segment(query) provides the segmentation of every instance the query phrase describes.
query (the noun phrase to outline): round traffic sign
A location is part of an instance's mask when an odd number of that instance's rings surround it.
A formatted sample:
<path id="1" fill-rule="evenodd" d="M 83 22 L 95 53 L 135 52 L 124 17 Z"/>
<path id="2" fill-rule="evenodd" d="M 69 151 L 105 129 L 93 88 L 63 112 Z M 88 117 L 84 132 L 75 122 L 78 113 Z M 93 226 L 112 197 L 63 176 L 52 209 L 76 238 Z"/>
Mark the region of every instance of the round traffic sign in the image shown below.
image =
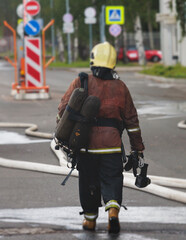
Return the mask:
<path id="1" fill-rule="evenodd" d="M 28 2 L 27 3 L 25 6 L 25 10 L 29 15 L 33 16 L 37 15 L 40 11 L 40 6 L 39 2 L 35 1 L 36 0 L 32 0 Z"/>
<path id="2" fill-rule="evenodd" d="M 22 39 L 24 35 L 24 25 L 22 20 L 17 26 L 17 32 Z"/>
<path id="3" fill-rule="evenodd" d="M 89 7 L 85 9 L 84 14 L 86 17 L 92 18 L 96 16 L 96 12 L 95 8 L 91 7 Z"/>
<path id="4" fill-rule="evenodd" d="M 73 21 L 73 16 L 69 13 L 67 13 L 63 15 L 63 20 L 65 23 L 69 23 Z"/>
<path id="5" fill-rule="evenodd" d="M 117 24 L 112 24 L 114 25 L 110 25 L 109 29 L 109 33 L 113 36 L 116 37 L 120 35 L 122 28 L 121 30 L 121 26 Z"/>
<path id="6" fill-rule="evenodd" d="M 35 20 L 32 20 L 28 22 L 27 23 L 25 26 L 25 32 L 29 35 L 33 35 L 33 36 L 37 35 L 40 31 L 40 27 L 39 23 Z"/>
<path id="7" fill-rule="evenodd" d="M 18 17 L 23 18 L 24 12 L 24 5 L 23 4 L 19 4 L 16 10 Z"/>

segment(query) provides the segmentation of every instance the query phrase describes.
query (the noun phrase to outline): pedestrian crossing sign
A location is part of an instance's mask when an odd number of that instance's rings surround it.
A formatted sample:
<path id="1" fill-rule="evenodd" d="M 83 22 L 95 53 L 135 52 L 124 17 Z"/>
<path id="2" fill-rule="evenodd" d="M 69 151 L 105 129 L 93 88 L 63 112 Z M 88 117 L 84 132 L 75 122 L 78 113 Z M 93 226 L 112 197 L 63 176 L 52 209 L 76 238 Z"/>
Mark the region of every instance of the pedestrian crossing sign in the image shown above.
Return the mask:
<path id="1" fill-rule="evenodd" d="M 106 6 L 105 10 L 106 24 L 109 25 L 113 24 L 117 24 L 121 25 L 124 24 L 124 6 Z"/>

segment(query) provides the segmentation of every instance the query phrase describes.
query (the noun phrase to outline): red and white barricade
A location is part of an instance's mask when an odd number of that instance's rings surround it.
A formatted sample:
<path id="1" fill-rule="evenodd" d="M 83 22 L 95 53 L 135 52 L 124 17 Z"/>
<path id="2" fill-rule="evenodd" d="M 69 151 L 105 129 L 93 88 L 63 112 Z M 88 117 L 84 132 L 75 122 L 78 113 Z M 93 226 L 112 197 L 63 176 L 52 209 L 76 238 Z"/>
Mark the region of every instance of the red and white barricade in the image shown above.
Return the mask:
<path id="1" fill-rule="evenodd" d="M 39 88 L 43 86 L 43 77 L 42 66 L 41 47 L 41 40 L 40 38 L 36 38 L 26 37 L 25 40 L 25 83 L 26 87 L 37 88 Z"/>

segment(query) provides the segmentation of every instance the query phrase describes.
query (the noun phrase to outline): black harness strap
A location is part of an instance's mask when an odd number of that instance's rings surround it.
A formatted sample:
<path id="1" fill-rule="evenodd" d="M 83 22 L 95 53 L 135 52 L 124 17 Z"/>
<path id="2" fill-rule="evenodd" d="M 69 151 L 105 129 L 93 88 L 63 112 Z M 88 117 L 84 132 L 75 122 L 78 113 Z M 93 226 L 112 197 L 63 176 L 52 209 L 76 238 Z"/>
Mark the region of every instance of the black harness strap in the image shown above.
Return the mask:
<path id="1" fill-rule="evenodd" d="M 81 88 L 84 88 L 87 92 L 88 90 L 88 74 L 84 72 L 80 72 L 82 73 L 79 73 L 78 77 L 79 75 L 81 83 Z"/>
<path id="2" fill-rule="evenodd" d="M 111 118 L 95 118 L 91 124 L 93 126 L 103 126 L 112 127 L 117 128 L 121 135 L 123 133 L 124 127 L 123 122 L 118 120 L 119 119 Z M 72 120 L 80 122 L 87 122 L 87 119 L 84 117 L 79 113 L 75 111 L 74 111 L 68 104 L 66 108 L 69 113 L 70 113 L 69 118 Z M 84 72 L 80 72 L 79 75 L 81 83 L 81 88 L 83 88 L 88 91 L 88 74 Z"/>
<path id="3" fill-rule="evenodd" d="M 70 114 L 69 115 L 69 119 L 75 121 L 80 122 L 84 122 L 85 123 L 89 121 L 82 115 L 78 112 L 73 109 L 68 105 L 67 104 L 66 109 Z"/>
<path id="4" fill-rule="evenodd" d="M 124 127 L 123 122 L 118 120 L 119 119 L 113 118 L 95 118 L 92 125 L 95 126 L 100 126 L 113 127 L 118 129 L 120 133 L 121 135 L 124 129 Z"/>
<path id="5" fill-rule="evenodd" d="M 70 114 L 69 115 L 69 119 L 75 121 L 80 122 L 84 122 L 84 123 L 88 122 L 88 120 L 78 112 L 76 111 L 68 105 L 67 104 L 66 109 Z M 84 72 L 80 72 L 78 76 L 80 77 L 81 84 L 81 88 L 84 88 L 87 92 L 88 90 L 88 74 Z"/>

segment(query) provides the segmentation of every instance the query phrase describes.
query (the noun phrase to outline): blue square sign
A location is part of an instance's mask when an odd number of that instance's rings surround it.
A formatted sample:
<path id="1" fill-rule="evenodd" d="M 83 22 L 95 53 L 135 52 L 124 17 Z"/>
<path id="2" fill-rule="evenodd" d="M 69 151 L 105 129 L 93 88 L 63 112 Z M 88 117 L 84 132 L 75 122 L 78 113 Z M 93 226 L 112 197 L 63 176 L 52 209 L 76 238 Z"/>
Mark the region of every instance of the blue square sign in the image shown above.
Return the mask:
<path id="1" fill-rule="evenodd" d="M 117 24 L 121 25 L 124 24 L 124 6 L 106 6 L 106 15 L 105 13 L 106 19 L 106 24 L 110 25 L 113 24 Z"/>

